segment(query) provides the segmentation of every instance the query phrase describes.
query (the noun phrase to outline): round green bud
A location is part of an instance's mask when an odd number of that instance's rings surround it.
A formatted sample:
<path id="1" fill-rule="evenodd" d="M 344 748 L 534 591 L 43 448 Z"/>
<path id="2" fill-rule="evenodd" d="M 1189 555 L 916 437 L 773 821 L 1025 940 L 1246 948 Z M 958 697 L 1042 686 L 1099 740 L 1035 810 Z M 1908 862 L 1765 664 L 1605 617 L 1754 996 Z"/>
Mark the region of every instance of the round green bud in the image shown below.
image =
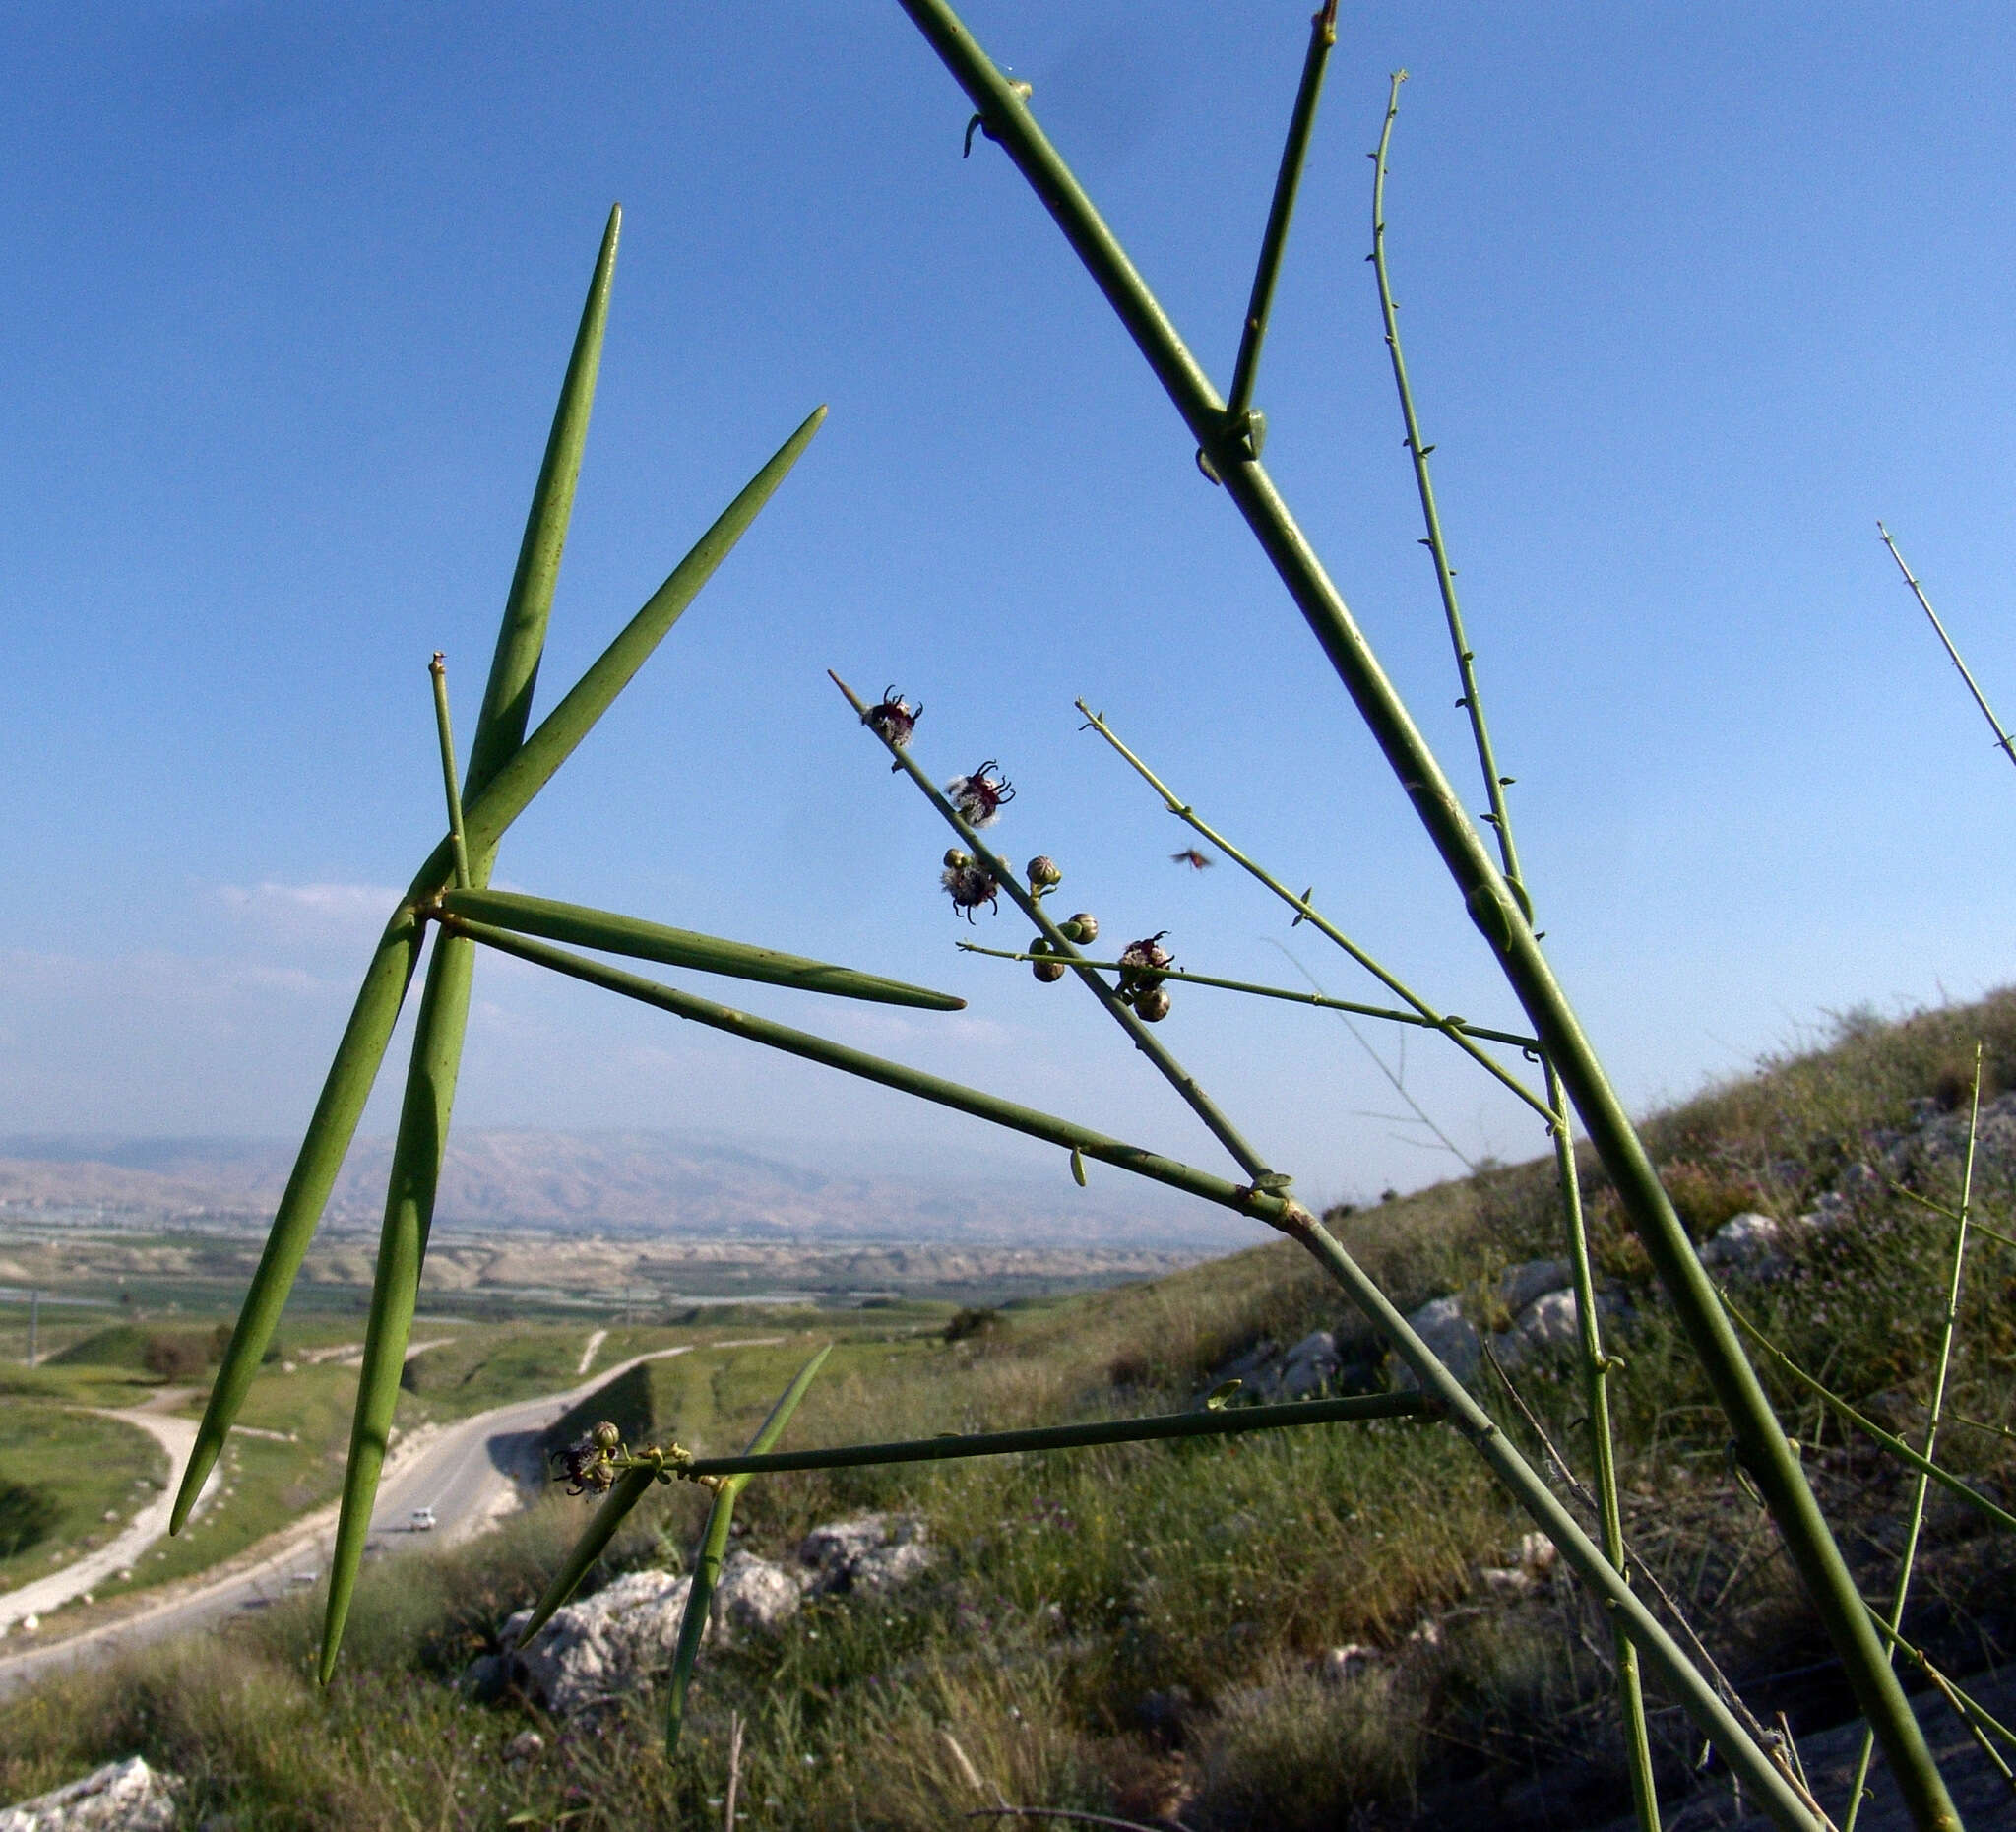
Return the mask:
<path id="1" fill-rule="evenodd" d="M 1054 961 L 1040 961 L 1033 964 L 1033 975 L 1041 983 L 1054 983 L 1065 976 L 1067 970 L 1062 963 Z"/>
<path id="2" fill-rule="evenodd" d="M 615 1450 L 621 1442 L 621 1434 L 619 1428 L 612 1422 L 604 1421 L 595 1426 L 591 1435 L 594 1443 L 599 1450 L 606 1452 Z"/>
<path id="3" fill-rule="evenodd" d="M 1061 925 L 1061 932 L 1075 944 L 1084 945 L 1094 942 L 1099 935 L 1099 924 L 1096 916 L 1088 913 L 1079 913 L 1071 917 L 1069 921 Z"/>
<path id="4" fill-rule="evenodd" d="M 1055 861 L 1046 855 L 1040 855 L 1028 861 L 1027 878 L 1032 889 L 1040 892 L 1053 887 L 1061 882 L 1062 874 Z"/>
<path id="5" fill-rule="evenodd" d="M 945 867 L 952 870 L 962 870 L 974 863 L 970 855 L 956 848 L 947 850 L 942 860 Z"/>
<path id="6" fill-rule="evenodd" d="M 1156 1023 L 1167 1016 L 1171 1005 L 1170 995 L 1160 983 L 1141 987 L 1135 992 L 1133 1003 L 1136 1015 L 1146 1023 Z"/>

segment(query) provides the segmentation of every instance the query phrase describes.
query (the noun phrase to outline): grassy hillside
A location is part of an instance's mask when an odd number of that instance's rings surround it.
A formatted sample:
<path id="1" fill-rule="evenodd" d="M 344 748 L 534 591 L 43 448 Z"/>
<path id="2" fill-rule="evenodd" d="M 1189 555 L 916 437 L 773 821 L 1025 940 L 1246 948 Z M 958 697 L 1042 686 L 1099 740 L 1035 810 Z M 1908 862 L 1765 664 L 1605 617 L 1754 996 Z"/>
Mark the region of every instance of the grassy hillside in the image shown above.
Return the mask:
<path id="1" fill-rule="evenodd" d="M 718 1824 L 729 1712 L 745 1718 L 744 1824 L 786 1827 L 939 1827 L 995 1799 L 1212 1827 L 1586 1826 L 1626 1809 L 1605 1625 L 1559 1576 L 1521 1596 L 1484 1574 L 1511 1562 L 1525 1526 L 1453 1432 L 1393 1421 L 1228 1440 L 772 1480 L 744 1495 L 745 1546 L 784 1558 L 810 1525 L 869 1505 L 919 1511 L 941 1552 L 932 1576 L 895 1597 L 819 1601 L 775 1638 L 709 1652 L 678 1764 L 662 1763 L 655 1695 L 564 1727 L 516 1698 L 475 1705 L 452 1681 L 541 1584 L 588 1505 L 555 1497 L 491 1541 L 365 1581 L 335 1690 L 318 1696 L 303 1677 L 313 1608 L 272 1612 L 241 1638 L 145 1654 L 0 1710 L 0 1800 L 19 1797 L 136 1747 L 193 1778 L 199 1804 L 248 1826 L 560 1825 L 618 1828 Z M 1646 1136 L 1691 1228 L 1705 1235 L 1737 1211 L 1831 1217 L 1790 1242 L 1784 1276 L 1732 1289 L 1769 1335 L 1864 1410 L 1910 1432 L 1925 1396 L 1952 1229 L 1891 1184 L 1949 1202 L 1957 1190 L 1956 1120 L 1980 1040 L 1988 1096 L 2016 1086 L 2016 994 L 1891 1025 L 1850 1020 L 1827 1048 L 1789 1057 L 1654 1118 Z M 837 1442 L 1184 1407 L 1237 1354 L 1330 1328 L 1366 1379 L 1379 1380 L 1379 1346 L 1296 1249 L 1280 1242 L 1144 1285 L 1011 1310 L 1004 1325 L 949 1344 L 905 1318 L 844 1340 L 791 1428 L 792 1443 Z M 1846 1691 L 1762 1513 L 1733 1473 L 1719 1417 L 1591 1163 L 1592 1213 L 1605 1274 L 1626 1306 L 1615 1388 L 1628 1534 L 1761 1717 L 1783 1709 L 1801 1736 L 1848 1716 Z M 1337 1221 L 1351 1247 L 1406 1308 L 1452 1292 L 1490 1326 L 1498 1271 L 1560 1245 L 1548 1166 L 1494 1169 Z M 1971 1253 L 1952 1383 L 1940 1459 L 2008 1506 L 2015 1494 L 2016 1309 L 2016 1249 L 1982 1237 Z M 2016 1541 L 1936 1489 L 1907 1634 L 1955 1676 L 1989 1667 L 2016 1638 Z M 1796 1390 L 1766 1376 L 1866 1593 L 1887 1592 L 1909 1495 L 1908 1476 Z M 650 1407 L 660 1429 L 707 1451 L 749 1434 L 815 1337 L 651 1363 Z M 678 1558 L 695 1535 L 704 1495 L 662 1490 L 615 1543 L 604 1573 Z M 1980 1218 L 2006 1233 L 2016 1185 L 2016 1109 L 1984 1126 L 1975 1184 Z M 1579 1389 L 1543 1360 L 1514 1376 L 1527 1407 L 1580 1467 Z M 1653 1735 L 1669 1798 L 1693 1785 L 1698 1741 L 1654 1688 Z M 1493 1382 L 1480 1394 L 1539 1463 L 1534 1432 Z M 1326 1650 L 1365 1648 L 1345 1684 L 1326 1682 Z M 528 1761 L 502 1752 L 530 1725 L 548 1739 Z M 976 1796 L 947 1734 L 989 1791 Z"/>

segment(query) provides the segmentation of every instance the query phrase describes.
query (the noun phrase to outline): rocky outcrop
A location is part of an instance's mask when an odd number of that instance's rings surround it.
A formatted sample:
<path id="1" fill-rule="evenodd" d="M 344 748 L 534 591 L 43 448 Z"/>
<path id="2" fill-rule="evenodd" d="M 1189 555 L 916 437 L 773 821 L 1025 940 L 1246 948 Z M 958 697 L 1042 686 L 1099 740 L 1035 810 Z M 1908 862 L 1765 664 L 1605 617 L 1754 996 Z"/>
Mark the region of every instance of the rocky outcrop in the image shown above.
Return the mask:
<path id="1" fill-rule="evenodd" d="M 808 1587 L 818 1595 L 885 1592 L 912 1581 L 929 1567 L 933 1557 L 922 1521 L 914 1516 L 870 1512 L 816 1528 L 801 1544 L 797 1557 L 808 1574 Z"/>
<path id="2" fill-rule="evenodd" d="M 635 1692 L 670 1665 L 691 1592 L 691 1578 L 649 1568 L 624 1575 L 589 1597 L 565 1606 L 524 1647 L 519 1645 L 532 1611 L 514 1612 L 499 1631 L 503 1652 L 478 1659 L 463 1674 L 464 1688 L 479 1696 L 494 1696 L 513 1685 L 557 1715 L 572 1715 Z M 913 1580 L 933 1561 L 923 1524 L 914 1516 L 870 1512 L 817 1528 L 802 1543 L 792 1565 L 767 1560 L 739 1548 L 726 1556 L 711 1600 L 705 1637 L 731 1642 L 740 1636 L 773 1633 L 798 1612 L 805 1594 L 885 1593 Z"/>
<path id="3" fill-rule="evenodd" d="M 175 1794 L 180 1785 L 177 1778 L 152 1767 L 139 1755 L 111 1763 L 54 1792 L 0 1809 L 0 1832 L 172 1832 L 179 1821 Z"/>

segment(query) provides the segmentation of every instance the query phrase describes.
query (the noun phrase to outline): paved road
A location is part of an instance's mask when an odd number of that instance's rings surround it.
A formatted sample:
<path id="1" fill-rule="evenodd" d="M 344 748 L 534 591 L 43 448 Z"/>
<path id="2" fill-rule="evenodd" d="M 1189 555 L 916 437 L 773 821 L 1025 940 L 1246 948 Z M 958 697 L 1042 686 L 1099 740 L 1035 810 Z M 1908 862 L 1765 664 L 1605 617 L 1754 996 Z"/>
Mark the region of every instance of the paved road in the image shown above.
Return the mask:
<path id="1" fill-rule="evenodd" d="M 374 1509 L 371 1543 L 384 1556 L 468 1540 L 521 1507 L 540 1476 L 532 1456 L 538 1436 L 578 1402 L 640 1362 L 691 1353 L 697 1347 L 732 1348 L 768 1345 L 785 1339 L 774 1336 L 709 1345 L 687 1345 L 630 1358 L 562 1393 L 517 1402 L 439 1428 L 425 1426 L 393 1449 Z M 333 1503 L 253 1548 L 221 1573 L 190 1579 L 116 1621 L 17 1652 L 15 1636 L 0 1654 L 0 1697 L 67 1666 L 197 1629 L 298 1589 L 304 1573 L 318 1578 L 326 1567 L 338 1512 Z M 439 1525 L 431 1532 L 414 1532 L 409 1523 L 412 1510 L 433 1507 Z"/>

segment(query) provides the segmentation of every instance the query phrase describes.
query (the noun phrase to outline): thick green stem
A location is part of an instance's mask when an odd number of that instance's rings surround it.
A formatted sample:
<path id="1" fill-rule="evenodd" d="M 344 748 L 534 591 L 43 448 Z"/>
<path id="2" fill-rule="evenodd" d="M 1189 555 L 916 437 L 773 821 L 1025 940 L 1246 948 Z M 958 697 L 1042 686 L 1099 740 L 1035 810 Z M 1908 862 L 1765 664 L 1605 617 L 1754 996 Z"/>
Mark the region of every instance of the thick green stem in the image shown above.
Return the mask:
<path id="1" fill-rule="evenodd" d="M 1955 1240 L 1932 1387 L 1928 1403 L 1922 1454 L 1928 1462 L 1934 1459 L 1957 1328 L 1971 1210 L 1972 1184 L 1979 1125 L 1982 1046 L 1978 1042 L 1971 1102 L 1969 1129 Z M 1891 1637 L 1901 1633 L 1929 1490 L 1930 1477 L 1919 1472 L 1887 1623 Z M 1873 1737 L 1865 1731 L 1859 1749 L 1843 1832 L 1855 1832 L 1874 1746 Z"/>
<path id="2" fill-rule="evenodd" d="M 1961 1822 L 1848 1569 L 1762 1388 L 1622 1106 L 1496 862 L 1263 466 L 1213 443 L 1224 404 L 1135 268 L 1032 115 L 944 0 L 901 0 L 906 11 L 979 110 L 1108 299 L 1199 444 L 1213 450 L 1225 486 L 1330 661 L 1434 844 L 1563 1082 L 1729 1421 L 1738 1454 L 1760 1489 L 1865 1714 L 1877 1732 L 1915 1823 L 1925 1832 L 1956 1830 Z M 1795 1801 L 1791 1823 L 1806 1822 Z"/>
<path id="3" fill-rule="evenodd" d="M 876 732 L 885 748 L 979 863 L 994 876 L 1002 892 L 1045 937 L 1054 956 L 1073 969 L 1077 977 L 1239 1165 L 1255 1179 L 1279 1177 L 1211 1098 L 1099 975 L 1081 964 L 1078 950 L 1061 932 L 1037 899 L 1024 888 L 1011 862 L 990 850 L 903 746 Z M 831 668 L 828 675 L 864 722 L 869 709 Z"/>

